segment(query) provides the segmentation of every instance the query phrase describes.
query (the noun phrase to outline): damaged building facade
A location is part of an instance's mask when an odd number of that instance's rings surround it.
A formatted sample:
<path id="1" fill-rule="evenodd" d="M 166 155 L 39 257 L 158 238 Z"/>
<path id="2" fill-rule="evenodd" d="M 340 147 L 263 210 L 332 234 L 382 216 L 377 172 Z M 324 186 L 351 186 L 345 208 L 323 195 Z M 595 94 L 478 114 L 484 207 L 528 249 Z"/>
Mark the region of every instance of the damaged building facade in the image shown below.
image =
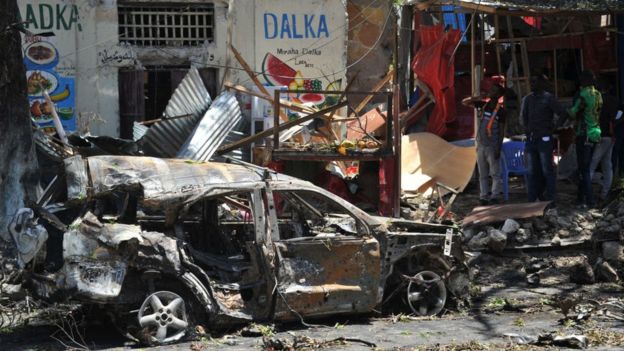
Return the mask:
<path id="1" fill-rule="evenodd" d="M 53 131 L 50 108 L 44 100 L 39 84 L 49 92 L 66 130 L 132 139 L 133 123 L 161 118 L 171 96 L 191 67 L 197 68 L 204 84 L 213 99 L 224 89 L 223 82 L 227 80 L 250 88 L 255 87 L 229 49 L 230 45 L 236 48 L 263 85 L 315 90 L 327 89 L 340 90 L 346 86 L 346 80 L 360 70 L 353 84 L 354 88 L 369 86 L 385 75 L 391 60 L 395 18 L 390 2 L 325 0 L 305 1 L 197 1 L 157 1 L 30 0 L 19 2 L 20 18 L 25 22 L 24 27 L 36 35 L 23 37 L 31 116 L 44 130 Z M 247 96 L 239 96 L 244 117 L 251 123 L 252 102 Z M 298 97 L 303 102 L 321 105 L 325 99 L 317 94 Z M 249 122 L 239 128 L 247 132 L 253 128 Z M 255 44 L 249 46 L 249 39 L 254 39 Z"/>

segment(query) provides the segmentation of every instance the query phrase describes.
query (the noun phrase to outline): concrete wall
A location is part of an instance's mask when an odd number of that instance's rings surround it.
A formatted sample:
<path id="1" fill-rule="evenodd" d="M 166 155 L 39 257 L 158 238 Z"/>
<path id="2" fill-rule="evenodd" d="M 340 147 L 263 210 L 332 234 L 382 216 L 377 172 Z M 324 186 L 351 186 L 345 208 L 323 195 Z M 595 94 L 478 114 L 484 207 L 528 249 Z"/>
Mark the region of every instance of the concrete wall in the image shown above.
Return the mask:
<path id="1" fill-rule="evenodd" d="M 348 25 L 345 4 L 340 0 L 311 0 L 303 1 L 281 0 L 231 0 L 229 17 L 230 41 L 254 71 L 263 73 L 256 76 L 262 84 L 276 86 L 287 86 L 292 89 L 307 90 L 340 90 L 346 86 L 346 34 Z M 313 103 L 319 107 L 333 102 L 315 94 L 291 94 L 290 99 Z M 255 86 L 247 73 L 239 69 L 233 69 L 228 72 L 228 80 L 250 87 Z M 241 67 L 230 52 L 226 62 L 233 67 Z M 283 69 L 277 70 L 277 65 Z"/>
<path id="2" fill-rule="evenodd" d="M 60 87 L 50 94 L 59 93 L 66 84 L 70 84 L 71 96 L 56 105 L 60 107 L 71 107 L 74 111 L 74 118 L 62 121 L 67 130 L 89 131 L 93 134 L 119 136 L 119 107 L 118 74 L 120 68 L 138 69 L 150 65 L 186 65 L 200 67 L 214 67 L 218 69 L 219 78 L 223 76 L 226 50 L 228 1 L 222 0 L 214 0 L 215 12 L 214 42 L 206 42 L 203 46 L 194 48 L 140 48 L 120 44 L 118 33 L 118 13 L 116 0 L 19 0 L 20 13 L 23 20 L 33 20 L 26 27 L 34 33 L 52 30 L 55 35 L 51 37 L 24 38 L 24 50 L 35 41 L 42 41 L 50 44 L 57 50 L 59 59 L 53 67 L 49 65 L 37 65 L 30 61 L 26 60 L 32 71 L 45 71 L 58 77 Z M 156 0 L 144 1 L 138 0 L 147 4 L 159 2 L 168 3 L 177 2 Z M 31 104 L 41 99 L 40 94 L 30 96 Z M 207 3 L 202 0 L 187 0 L 179 2 L 190 3 Z M 51 122 L 42 123 L 42 127 L 50 127 Z"/>
<path id="3" fill-rule="evenodd" d="M 371 90 L 379 80 L 385 76 L 391 63 L 394 52 L 394 40 L 397 20 L 392 8 L 392 1 L 366 0 L 349 0 L 346 5 L 349 18 L 348 47 L 348 57 L 347 64 L 349 68 L 346 76 L 349 81 L 356 75 L 351 90 Z"/>

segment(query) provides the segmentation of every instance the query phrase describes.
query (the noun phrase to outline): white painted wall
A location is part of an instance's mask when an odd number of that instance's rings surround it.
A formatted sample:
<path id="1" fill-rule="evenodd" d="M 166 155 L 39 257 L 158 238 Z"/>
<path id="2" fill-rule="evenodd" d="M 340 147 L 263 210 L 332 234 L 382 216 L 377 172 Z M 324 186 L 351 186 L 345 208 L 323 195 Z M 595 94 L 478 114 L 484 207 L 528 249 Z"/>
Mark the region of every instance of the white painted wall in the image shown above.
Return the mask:
<path id="1" fill-rule="evenodd" d="M 345 85 L 346 63 L 347 18 L 345 4 L 342 0 L 310 0 L 302 1 L 280 0 L 231 0 L 229 22 L 231 32 L 230 41 L 256 73 L 264 71 L 263 60 L 268 52 L 276 57 L 298 73 L 297 83 L 307 80 L 319 80 L 324 90 L 333 81 L 341 80 L 343 89 Z M 254 85 L 244 71 L 234 69 L 229 71 L 229 79 L 249 87 Z M 228 64 L 237 67 L 241 67 L 230 52 L 228 56 Z M 257 76 L 262 84 L 272 83 L 262 74 Z M 297 89 L 304 89 L 301 85 Z"/>

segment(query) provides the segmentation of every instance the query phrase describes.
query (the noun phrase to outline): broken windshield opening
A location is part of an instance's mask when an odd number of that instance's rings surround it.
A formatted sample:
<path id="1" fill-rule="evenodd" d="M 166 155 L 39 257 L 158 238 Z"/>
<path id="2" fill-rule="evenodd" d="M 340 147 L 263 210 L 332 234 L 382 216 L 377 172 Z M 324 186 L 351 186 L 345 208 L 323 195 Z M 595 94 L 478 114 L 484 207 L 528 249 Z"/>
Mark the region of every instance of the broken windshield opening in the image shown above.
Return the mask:
<path id="1" fill-rule="evenodd" d="M 326 237 L 339 236 L 343 235 L 348 236 L 357 235 L 359 224 L 350 212 L 338 203 L 316 192 L 299 190 L 291 191 L 273 191 L 276 205 L 276 212 L 279 224 L 280 240 L 309 237 Z"/>

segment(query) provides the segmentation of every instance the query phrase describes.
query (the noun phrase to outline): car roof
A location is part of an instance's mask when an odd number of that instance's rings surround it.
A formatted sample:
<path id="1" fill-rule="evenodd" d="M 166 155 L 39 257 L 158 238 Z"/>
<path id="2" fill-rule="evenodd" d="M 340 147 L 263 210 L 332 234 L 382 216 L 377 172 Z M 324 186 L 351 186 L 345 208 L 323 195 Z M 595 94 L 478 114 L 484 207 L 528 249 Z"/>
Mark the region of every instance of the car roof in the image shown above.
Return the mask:
<path id="1" fill-rule="evenodd" d="M 104 193 L 121 188 L 142 187 L 145 198 L 164 193 L 177 192 L 182 192 L 186 193 L 215 186 L 231 187 L 235 186 L 243 188 L 247 185 L 262 182 L 268 179 L 275 181 L 285 181 L 303 184 L 311 184 L 303 180 L 277 173 L 268 169 L 252 165 L 245 165 L 217 162 L 199 162 L 188 160 L 130 156 L 92 156 L 87 159 L 88 167 L 94 194 Z"/>

